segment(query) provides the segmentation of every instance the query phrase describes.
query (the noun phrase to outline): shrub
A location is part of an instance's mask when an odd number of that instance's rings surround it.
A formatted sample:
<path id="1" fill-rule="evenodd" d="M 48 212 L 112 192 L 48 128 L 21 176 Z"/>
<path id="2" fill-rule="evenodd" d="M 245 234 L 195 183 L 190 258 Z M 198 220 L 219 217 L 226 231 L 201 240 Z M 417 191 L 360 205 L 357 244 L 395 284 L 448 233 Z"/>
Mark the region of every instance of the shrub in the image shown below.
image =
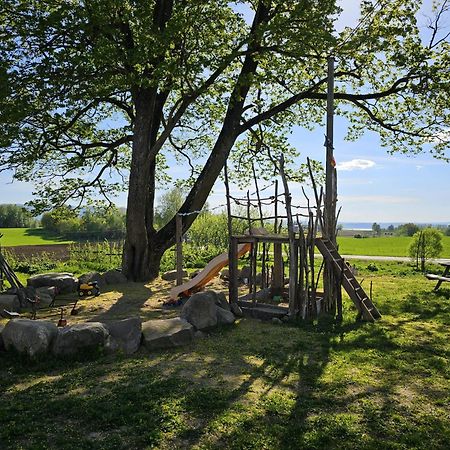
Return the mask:
<path id="1" fill-rule="evenodd" d="M 430 259 L 439 257 L 443 249 L 442 242 L 442 233 L 436 229 L 432 228 L 426 228 L 415 233 L 409 247 L 409 255 L 415 263 L 418 270 L 419 266 L 420 261 L 420 267 L 423 273 L 425 270 L 425 263 Z"/>

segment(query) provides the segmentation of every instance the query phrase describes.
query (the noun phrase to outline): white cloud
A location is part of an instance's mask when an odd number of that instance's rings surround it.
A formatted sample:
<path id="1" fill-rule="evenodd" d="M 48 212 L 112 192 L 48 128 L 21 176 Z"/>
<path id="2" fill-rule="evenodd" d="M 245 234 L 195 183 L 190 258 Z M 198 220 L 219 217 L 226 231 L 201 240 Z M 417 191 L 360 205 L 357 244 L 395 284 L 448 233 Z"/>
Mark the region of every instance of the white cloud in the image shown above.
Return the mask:
<path id="1" fill-rule="evenodd" d="M 376 165 L 375 161 L 363 159 L 352 159 L 354 160 L 340 162 L 336 167 L 337 170 L 343 171 L 364 170 L 372 167 Z"/>

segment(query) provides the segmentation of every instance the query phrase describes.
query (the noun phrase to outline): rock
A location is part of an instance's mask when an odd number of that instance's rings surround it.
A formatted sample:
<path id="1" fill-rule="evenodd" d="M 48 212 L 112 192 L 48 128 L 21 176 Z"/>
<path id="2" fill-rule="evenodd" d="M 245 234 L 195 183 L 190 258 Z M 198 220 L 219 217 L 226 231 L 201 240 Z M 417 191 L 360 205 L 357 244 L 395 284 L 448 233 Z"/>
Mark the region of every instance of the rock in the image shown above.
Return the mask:
<path id="1" fill-rule="evenodd" d="M 199 330 L 196 330 L 194 334 L 194 338 L 199 339 L 203 339 L 207 337 L 208 335 L 206 333 Z"/>
<path id="2" fill-rule="evenodd" d="M 223 269 L 220 273 L 220 279 L 228 281 L 229 279 L 229 269 L 225 269 L 227 268 Z"/>
<path id="3" fill-rule="evenodd" d="M 48 286 L 46 287 L 41 287 L 36 289 L 35 294 L 39 298 L 39 302 L 38 306 L 39 308 L 43 308 L 47 307 L 54 302 L 55 298 L 57 294 L 57 288 L 53 286 Z"/>
<path id="4" fill-rule="evenodd" d="M 46 274 L 41 274 L 30 277 L 27 282 L 27 285 L 36 288 L 47 286 L 53 286 L 57 288 L 59 293 L 64 294 L 76 292 L 78 284 L 78 280 L 70 273 L 48 273 Z"/>
<path id="5" fill-rule="evenodd" d="M 21 309 L 19 297 L 16 295 L 0 295 L 0 315 L 2 315 L 4 309 L 5 310 L 13 312 L 20 312 Z"/>
<path id="6" fill-rule="evenodd" d="M 87 322 L 64 327 L 60 329 L 53 347 L 53 351 L 55 355 L 71 355 L 78 352 L 93 351 L 105 346 L 109 333 L 104 324 L 97 322 Z"/>
<path id="7" fill-rule="evenodd" d="M 262 302 L 270 300 L 272 297 L 270 288 L 266 288 L 258 291 L 255 296 L 257 301 L 262 301 Z"/>
<path id="8" fill-rule="evenodd" d="M 244 266 L 241 270 L 239 274 L 239 278 L 242 280 L 249 280 L 251 276 L 250 266 Z"/>
<path id="9" fill-rule="evenodd" d="M 141 320 L 138 316 L 133 318 L 130 318 L 108 322 L 103 324 L 107 328 L 109 335 L 106 346 L 109 351 L 121 351 L 128 355 L 135 353 L 139 348 L 142 337 L 142 325 Z"/>
<path id="10" fill-rule="evenodd" d="M 230 306 L 224 293 L 223 292 L 220 292 L 216 293 L 216 305 L 228 311 L 231 311 Z"/>
<path id="11" fill-rule="evenodd" d="M 80 276 L 79 281 L 80 284 L 85 284 L 96 281 L 97 282 L 100 289 L 106 287 L 106 282 L 104 276 L 97 272 L 90 272 Z"/>
<path id="12" fill-rule="evenodd" d="M 2 334 L 4 327 L 5 326 L 0 324 L 0 351 L 4 351 L 6 350 L 5 348 L 3 339 Z"/>
<path id="13" fill-rule="evenodd" d="M 224 309 L 220 307 L 217 307 L 217 320 L 219 324 L 230 324 L 234 323 L 235 319 L 235 318 L 232 312 Z"/>
<path id="14" fill-rule="evenodd" d="M 31 357 L 48 352 L 52 343 L 58 334 L 58 330 L 55 324 L 49 322 L 26 319 L 16 319 L 8 322 L 3 331 L 2 336 L 6 350 L 13 349 L 20 353 L 25 353 Z"/>
<path id="15" fill-rule="evenodd" d="M 217 325 L 217 296 L 215 292 L 211 291 L 197 293 L 190 297 L 183 307 L 180 316 L 195 327 L 196 329 L 201 330 L 213 327 Z"/>
<path id="16" fill-rule="evenodd" d="M 280 319 L 276 317 L 273 317 L 271 320 L 272 323 L 275 324 L 280 325 L 278 324 L 283 324 L 283 321 Z"/>
<path id="17" fill-rule="evenodd" d="M 143 323 L 142 325 L 143 343 L 146 348 L 151 350 L 155 349 L 168 348 L 184 345 L 190 343 L 193 338 L 193 328 L 191 324 L 180 318 L 171 318 L 173 319 L 151 320 Z"/>
<path id="18" fill-rule="evenodd" d="M 236 303 L 234 302 L 230 304 L 230 309 L 233 314 L 238 317 L 243 317 L 243 312 L 239 305 Z"/>
<path id="19" fill-rule="evenodd" d="M 166 272 L 161 276 L 163 280 L 168 281 L 173 281 L 177 279 L 177 271 L 175 270 L 171 270 L 173 271 L 168 271 Z M 185 270 L 182 271 L 182 276 L 185 277 L 189 276 L 188 275 L 187 271 Z"/>
<path id="20" fill-rule="evenodd" d="M 113 270 L 109 270 L 103 274 L 103 277 L 107 285 L 114 284 L 122 284 L 127 282 L 127 278 L 126 277 L 121 271 L 116 269 L 111 269 Z"/>

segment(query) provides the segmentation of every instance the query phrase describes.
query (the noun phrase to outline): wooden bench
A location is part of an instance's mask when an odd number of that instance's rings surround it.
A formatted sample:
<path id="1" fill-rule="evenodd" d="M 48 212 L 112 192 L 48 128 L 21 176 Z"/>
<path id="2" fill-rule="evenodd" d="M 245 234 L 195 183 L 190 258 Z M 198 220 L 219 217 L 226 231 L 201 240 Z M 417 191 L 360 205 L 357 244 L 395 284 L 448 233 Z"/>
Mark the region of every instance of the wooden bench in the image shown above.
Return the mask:
<path id="1" fill-rule="evenodd" d="M 443 262 L 439 264 L 444 267 L 444 271 L 441 275 L 433 274 L 427 274 L 425 275 L 427 279 L 432 280 L 437 280 L 437 283 L 435 287 L 434 286 L 434 291 L 437 291 L 443 282 L 450 282 L 450 277 L 446 276 L 449 274 L 450 268 L 450 261 L 446 262 Z"/>

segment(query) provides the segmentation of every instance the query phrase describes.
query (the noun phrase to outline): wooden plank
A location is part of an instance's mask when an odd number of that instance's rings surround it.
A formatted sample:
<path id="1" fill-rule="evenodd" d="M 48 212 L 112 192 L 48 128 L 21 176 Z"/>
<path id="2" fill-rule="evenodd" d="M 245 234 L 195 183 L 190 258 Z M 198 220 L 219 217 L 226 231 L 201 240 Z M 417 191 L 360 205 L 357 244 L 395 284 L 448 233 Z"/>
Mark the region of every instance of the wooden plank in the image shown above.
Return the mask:
<path id="1" fill-rule="evenodd" d="M 426 278 L 430 280 L 438 280 L 446 282 L 450 282 L 450 278 L 434 274 L 425 274 Z"/>

